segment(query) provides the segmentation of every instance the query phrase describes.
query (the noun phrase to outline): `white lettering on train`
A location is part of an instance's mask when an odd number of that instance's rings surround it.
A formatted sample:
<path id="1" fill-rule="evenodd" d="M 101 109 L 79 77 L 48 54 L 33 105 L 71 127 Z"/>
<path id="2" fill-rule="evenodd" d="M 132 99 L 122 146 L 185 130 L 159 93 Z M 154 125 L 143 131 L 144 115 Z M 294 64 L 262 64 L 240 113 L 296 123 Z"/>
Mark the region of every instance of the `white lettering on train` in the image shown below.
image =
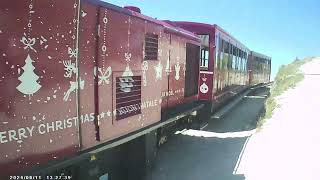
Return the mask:
<path id="1" fill-rule="evenodd" d="M 45 131 L 46 127 L 45 124 L 41 124 L 38 126 L 38 130 L 39 134 L 44 134 L 47 132 Z"/>
<path id="2" fill-rule="evenodd" d="M 44 135 L 48 133 L 56 132 L 57 131 L 61 131 L 65 129 L 71 128 L 78 125 L 78 118 L 76 117 L 71 117 L 66 119 L 43 123 L 37 125 L 19 128 L 15 129 L 11 129 L 2 131 L 2 129 L 0 129 L 0 144 L 3 144 L 15 141 L 17 141 L 29 138 L 37 134 L 40 135 Z M 120 115 L 122 115 L 144 109 L 153 107 L 158 106 L 158 99 L 154 100 L 145 101 L 140 104 L 129 105 L 124 107 L 118 108 L 117 110 Z M 89 114 L 84 114 L 79 117 L 81 123 L 85 123 L 94 121 L 95 117 L 99 116 L 94 113 L 87 113 Z"/>
<path id="3" fill-rule="evenodd" d="M 141 106 L 140 108 L 140 104 L 133 104 L 135 105 L 130 105 L 123 107 L 117 109 L 119 113 L 119 115 L 128 114 L 126 113 L 134 112 L 140 110 Z"/>
<path id="4" fill-rule="evenodd" d="M 8 142 L 21 140 L 26 139 L 33 136 L 34 126 L 29 127 L 21 128 L 20 128 L 16 130 L 11 130 L 0 132 L 0 144 L 8 143 Z"/>

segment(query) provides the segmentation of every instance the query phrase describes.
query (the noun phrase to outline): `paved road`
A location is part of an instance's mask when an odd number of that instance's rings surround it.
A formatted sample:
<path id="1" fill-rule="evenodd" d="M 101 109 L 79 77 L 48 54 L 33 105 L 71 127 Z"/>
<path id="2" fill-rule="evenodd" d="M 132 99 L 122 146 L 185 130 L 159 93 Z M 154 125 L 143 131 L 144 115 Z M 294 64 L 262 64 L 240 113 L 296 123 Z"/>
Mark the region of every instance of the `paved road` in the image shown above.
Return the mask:
<path id="1" fill-rule="evenodd" d="M 236 175 L 233 173 L 237 165 L 238 159 L 245 145 L 248 138 L 252 133 L 253 129 L 263 107 L 263 103 L 265 99 L 263 96 L 267 94 L 267 87 L 253 94 L 250 94 L 246 97 L 234 108 L 223 117 L 219 119 L 208 119 L 208 125 L 200 131 L 192 130 L 183 131 L 179 134 L 175 135 L 165 144 L 160 149 L 156 161 L 152 170 L 147 176 L 146 180 L 211 180 L 215 179 L 220 180 L 245 180 L 244 176 L 240 175 Z"/>

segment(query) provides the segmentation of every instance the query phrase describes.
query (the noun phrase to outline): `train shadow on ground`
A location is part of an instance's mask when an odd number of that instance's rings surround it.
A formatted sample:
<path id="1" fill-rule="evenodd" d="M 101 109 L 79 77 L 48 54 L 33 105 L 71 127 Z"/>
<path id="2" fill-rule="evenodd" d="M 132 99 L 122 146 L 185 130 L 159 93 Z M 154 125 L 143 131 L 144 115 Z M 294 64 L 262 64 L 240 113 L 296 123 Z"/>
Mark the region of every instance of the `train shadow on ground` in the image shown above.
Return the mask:
<path id="1" fill-rule="evenodd" d="M 193 129 L 185 129 L 178 131 L 160 148 L 154 165 L 152 169 L 147 175 L 145 180 L 192 180 L 196 179 L 203 180 L 245 180 L 244 176 L 240 174 L 235 174 L 238 164 L 241 159 L 242 151 L 245 149 L 247 141 L 254 132 L 257 122 L 264 110 L 264 102 L 269 91 L 268 88 L 257 89 L 244 97 L 242 101 L 233 109 L 220 119 L 208 119 L 206 124 L 199 130 Z"/>

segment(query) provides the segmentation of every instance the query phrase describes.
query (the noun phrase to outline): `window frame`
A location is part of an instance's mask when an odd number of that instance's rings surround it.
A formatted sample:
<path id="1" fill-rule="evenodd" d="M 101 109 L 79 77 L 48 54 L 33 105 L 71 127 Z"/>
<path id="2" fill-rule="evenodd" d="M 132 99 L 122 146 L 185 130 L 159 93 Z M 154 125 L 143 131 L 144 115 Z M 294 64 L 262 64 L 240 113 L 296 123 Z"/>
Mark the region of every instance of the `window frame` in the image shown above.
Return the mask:
<path id="1" fill-rule="evenodd" d="M 203 70 L 208 70 L 209 68 L 209 60 L 210 56 L 209 52 L 209 48 L 207 47 L 202 46 L 200 49 L 200 69 Z M 207 54 L 207 59 L 206 57 Z"/>

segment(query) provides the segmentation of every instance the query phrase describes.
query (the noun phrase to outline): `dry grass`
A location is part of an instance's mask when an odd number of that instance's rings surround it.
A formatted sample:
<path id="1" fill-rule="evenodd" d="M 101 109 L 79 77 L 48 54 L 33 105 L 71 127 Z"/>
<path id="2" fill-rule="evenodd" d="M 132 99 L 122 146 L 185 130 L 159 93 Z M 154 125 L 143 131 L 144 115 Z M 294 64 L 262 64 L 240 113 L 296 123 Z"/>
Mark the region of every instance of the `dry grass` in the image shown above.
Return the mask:
<path id="1" fill-rule="evenodd" d="M 295 87 L 298 83 L 304 79 L 304 75 L 300 72 L 299 68 L 304 64 L 310 61 L 311 61 L 312 58 L 308 58 L 301 60 L 297 60 L 290 64 L 281 66 L 275 78 L 274 82 L 272 86 L 270 95 L 266 101 L 265 104 L 265 110 L 263 116 L 262 115 L 257 123 L 257 131 L 261 130 L 262 127 L 266 120 L 271 118 L 275 109 L 280 106 L 278 105 L 276 101 L 276 97 L 281 95 L 286 91 L 290 89 Z"/>

